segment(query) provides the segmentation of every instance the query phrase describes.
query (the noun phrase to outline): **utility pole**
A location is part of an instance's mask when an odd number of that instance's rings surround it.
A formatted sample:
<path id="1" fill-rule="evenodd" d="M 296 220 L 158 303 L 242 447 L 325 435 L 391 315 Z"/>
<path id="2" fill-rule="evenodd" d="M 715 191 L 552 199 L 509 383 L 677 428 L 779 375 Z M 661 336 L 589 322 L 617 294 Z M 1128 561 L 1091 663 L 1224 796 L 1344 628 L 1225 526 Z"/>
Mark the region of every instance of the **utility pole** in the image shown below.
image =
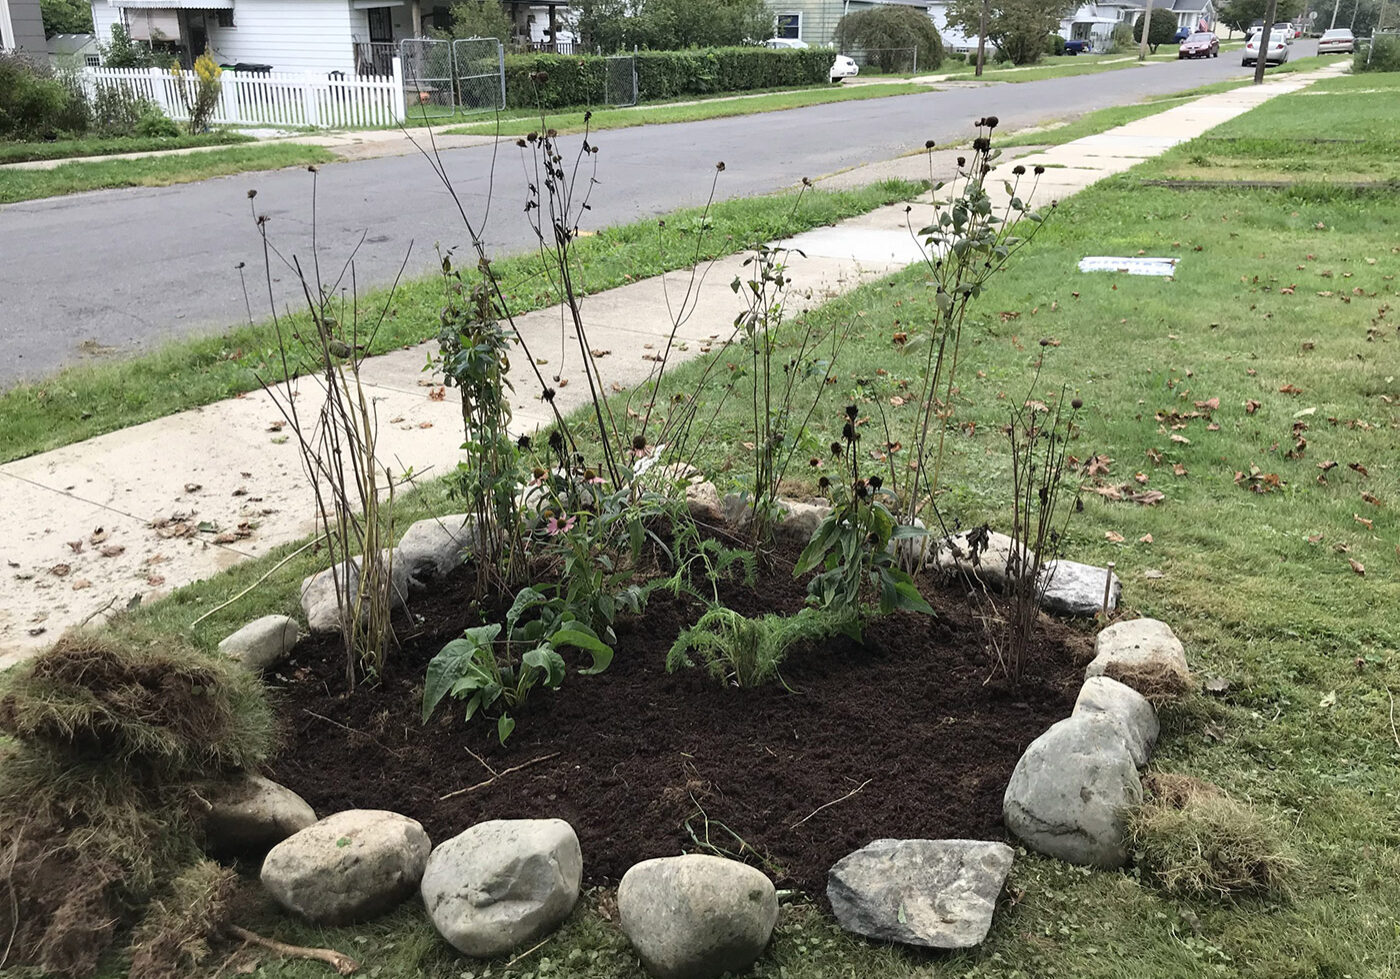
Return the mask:
<path id="1" fill-rule="evenodd" d="M 1277 0 L 1268 0 L 1264 21 L 1259 37 L 1259 42 L 1255 67 L 1254 84 L 1261 84 L 1264 78 L 1269 48 L 1269 42 L 1277 7 Z"/>
<path id="2" fill-rule="evenodd" d="M 984 66 L 986 33 L 990 0 L 983 0 L 980 15 L 978 51 L 974 77 L 981 77 Z"/>
<path id="3" fill-rule="evenodd" d="M 1329 26 L 1329 30 L 1335 27 L 1336 20 L 1337 18 L 1341 0 L 1335 0 L 1334 9 Z"/>
<path id="4" fill-rule="evenodd" d="M 1146 61 L 1148 54 L 1148 42 L 1150 30 L 1152 7 L 1152 0 L 1147 0 L 1146 8 L 1144 13 L 1139 53 L 1139 61 Z"/>

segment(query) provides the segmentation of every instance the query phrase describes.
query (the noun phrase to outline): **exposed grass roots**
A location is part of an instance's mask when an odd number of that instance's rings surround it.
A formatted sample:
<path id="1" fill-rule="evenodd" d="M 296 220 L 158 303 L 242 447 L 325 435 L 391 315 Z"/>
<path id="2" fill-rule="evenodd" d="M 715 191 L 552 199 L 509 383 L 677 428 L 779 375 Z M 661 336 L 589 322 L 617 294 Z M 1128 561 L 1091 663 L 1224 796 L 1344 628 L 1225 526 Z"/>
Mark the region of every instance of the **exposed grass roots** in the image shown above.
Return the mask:
<path id="1" fill-rule="evenodd" d="M 173 881 L 167 894 L 153 901 L 134 933 L 131 944 L 132 961 L 129 979 L 184 979 L 207 960 L 210 954 L 210 941 L 218 937 L 227 921 L 232 896 L 237 885 L 237 875 L 233 870 L 203 859 L 190 867 Z"/>

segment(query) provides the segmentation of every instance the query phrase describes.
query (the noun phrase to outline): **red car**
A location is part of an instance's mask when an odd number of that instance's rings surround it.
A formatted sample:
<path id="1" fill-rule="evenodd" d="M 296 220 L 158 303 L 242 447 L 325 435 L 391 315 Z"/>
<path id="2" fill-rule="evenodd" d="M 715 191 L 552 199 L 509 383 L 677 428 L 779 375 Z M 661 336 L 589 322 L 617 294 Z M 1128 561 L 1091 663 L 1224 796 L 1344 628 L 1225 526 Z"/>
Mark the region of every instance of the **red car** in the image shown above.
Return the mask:
<path id="1" fill-rule="evenodd" d="M 1206 32 L 1192 34 L 1179 45 L 1178 59 L 1219 57 L 1219 39 L 1214 33 Z"/>

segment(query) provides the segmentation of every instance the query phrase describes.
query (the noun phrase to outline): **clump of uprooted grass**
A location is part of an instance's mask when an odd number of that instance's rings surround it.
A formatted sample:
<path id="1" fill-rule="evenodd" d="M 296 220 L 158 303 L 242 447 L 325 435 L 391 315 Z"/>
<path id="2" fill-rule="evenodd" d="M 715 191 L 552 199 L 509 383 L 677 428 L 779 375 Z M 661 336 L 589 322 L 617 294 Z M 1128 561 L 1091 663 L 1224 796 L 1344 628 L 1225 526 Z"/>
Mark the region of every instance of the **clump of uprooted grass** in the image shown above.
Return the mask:
<path id="1" fill-rule="evenodd" d="M 147 903 L 200 858 L 200 784 L 261 762 L 271 749 L 272 718 L 255 677 L 233 664 L 174 642 L 155 647 L 75 633 L 6 677 L 0 704 L 0 731 L 14 739 L 0 768 L 0 876 L 9 892 L 0 896 L 0 935 L 12 936 L 0 967 L 27 964 L 70 977 L 90 974 L 119 931 L 136 919 Z"/>
<path id="2" fill-rule="evenodd" d="M 210 955 L 210 939 L 219 935 L 226 924 L 237 881 L 235 871 L 208 860 L 201 860 L 185 870 L 171 884 L 166 893 L 152 902 L 132 935 L 130 979 L 181 979 L 192 974 Z"/>
<path id="3" fill-rule="evenodd" d="M 1147 800 L 1130 814 L 1129 831 L 1141 865 L 1168 893 L 1190 897 L 1219 897 L 1235 895 L 1280 896 L 1289 893 L 1290 882 L 1300 867 L 1271 822 L 1254 808 L 1233 799 L 1217 786 L 1190 776 L 1157 772 L 1146 778 Z"/>

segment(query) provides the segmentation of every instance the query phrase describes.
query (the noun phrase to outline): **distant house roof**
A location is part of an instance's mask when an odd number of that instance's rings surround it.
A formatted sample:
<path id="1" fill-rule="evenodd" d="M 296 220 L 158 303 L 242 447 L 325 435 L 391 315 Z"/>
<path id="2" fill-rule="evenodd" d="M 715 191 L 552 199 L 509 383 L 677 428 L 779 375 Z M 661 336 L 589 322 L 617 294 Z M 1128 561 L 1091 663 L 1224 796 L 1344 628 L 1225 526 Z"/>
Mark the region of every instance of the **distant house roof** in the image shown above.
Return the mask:
<path id="1" fill-rule="evenodd" d="M 1177 0 L 1172 5 L 1172 9 L 1180 14 L 1194 13 L 1198 13 L 1210 6 L 1210 0 Z"/>
<path id="2" fill-rule="evenodd" d="M 47 49 L 50 54 L 59 55 L 69 55 L 77 53 L 87 47 L 96 43 L 94 35 L 86 33 L 65 33 L 55 35 L 47 40 Z"/>

